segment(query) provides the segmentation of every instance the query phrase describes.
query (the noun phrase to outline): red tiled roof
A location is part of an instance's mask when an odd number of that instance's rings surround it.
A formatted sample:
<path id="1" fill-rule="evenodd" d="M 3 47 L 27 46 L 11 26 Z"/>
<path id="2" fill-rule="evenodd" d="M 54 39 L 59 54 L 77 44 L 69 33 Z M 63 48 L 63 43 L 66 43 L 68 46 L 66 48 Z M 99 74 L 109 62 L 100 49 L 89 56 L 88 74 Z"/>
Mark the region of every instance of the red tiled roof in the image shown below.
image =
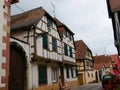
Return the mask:
<path id="1" fill-rule="evenodd" d="M 87 51 L 87 50 L 91 51 L 83 41 L 84 40 L 77 40 L 79 41 L 75 41 L 76 52 L 75 57 L 76 55 L 76 59 L 85 59 L 85 58 Z"/>
<path id="2" fill-rule="evenodd" d="M 115 55 L 110 55 L 112 62 L 115 62 L 113 63 L 118 64 L 119 58 L 118 59 L 118 54 L 113 54 Z"/>
<path id="3" fill-rule="evenodd" d="M 109 0 L 110 2 L 111 11 L 114 12 L 115 11 L 119 11 L 120 9 L 120 0 Z"/>
<path id="4" fill-rule="evenodd" d="M 94 68 L 100 70 L 102 70 L 103 63 L 106 67 L 110 67 L 111 65 L 111 60 L 110 56 L 100 55 L 101 56 L 96 56 L 92 57 L 94 58 Z"/>
<path id="5" fill-rule="evenodd" d="M 19 2 L 19 0 L 11 0 L 11 4 L 13 4 Z"/>
<path id="6" fill-rule="evenodd" d="M 63 36 L 64 29 L 65 30 L 66 30 L 72 34 L 73 35 L 75 34 L 64 24 L 56 18 L 53 19 L 56 21 L 56 22 L 59 32 L 62 38 Z M 65 29 L 66 27 L 68 29 Z"/>
<path id="7" fill-rule="evenodd" d="M 41 18 L 46 12 L 45 11 L 42 7 L 41 7 L 34 9 L 23 13 L 21 14 L 15 15 L 11 17 L 11 28 L 12 30 L 15 29 L 28 26 L 33 25 L 37 23 L 38 23 L 38 22 Z"/>

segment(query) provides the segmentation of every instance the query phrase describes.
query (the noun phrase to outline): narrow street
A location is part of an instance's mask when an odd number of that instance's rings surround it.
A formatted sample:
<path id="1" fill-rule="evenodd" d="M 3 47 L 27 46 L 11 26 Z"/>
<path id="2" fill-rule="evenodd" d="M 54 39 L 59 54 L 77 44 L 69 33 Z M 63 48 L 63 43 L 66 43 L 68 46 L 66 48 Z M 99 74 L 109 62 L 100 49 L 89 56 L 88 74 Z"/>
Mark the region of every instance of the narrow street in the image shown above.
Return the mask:
<path id="1" fill-rule="evenodd" d="M 92 84 L 82 85 L 76 87 L 72 87 L 71 90 L 102 90 L 102 86 L 101 83 L 96 83 Z"/>

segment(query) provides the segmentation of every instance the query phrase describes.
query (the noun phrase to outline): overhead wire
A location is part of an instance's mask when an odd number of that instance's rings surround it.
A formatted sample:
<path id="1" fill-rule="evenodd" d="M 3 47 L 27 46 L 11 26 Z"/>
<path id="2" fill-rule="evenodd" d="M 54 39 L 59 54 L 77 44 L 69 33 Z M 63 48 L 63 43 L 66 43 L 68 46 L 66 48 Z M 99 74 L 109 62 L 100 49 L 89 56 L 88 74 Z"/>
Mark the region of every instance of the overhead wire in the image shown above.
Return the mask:
<path id="1" fill-rule="evenodd" d="M 25 10 L 16 4 L 14 4 L 20 11 L 25 12 Z"/>

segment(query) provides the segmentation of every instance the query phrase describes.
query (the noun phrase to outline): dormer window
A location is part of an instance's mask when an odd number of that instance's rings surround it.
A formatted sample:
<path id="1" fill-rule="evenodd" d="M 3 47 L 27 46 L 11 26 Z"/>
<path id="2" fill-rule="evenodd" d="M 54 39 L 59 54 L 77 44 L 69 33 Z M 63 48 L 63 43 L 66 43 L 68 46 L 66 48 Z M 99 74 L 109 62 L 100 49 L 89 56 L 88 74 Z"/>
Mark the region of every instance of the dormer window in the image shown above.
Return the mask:
<path id="1" fill-rule="evenodd" d="M 68 31 L 64 30 L 64 35 L 67 36 L 67 32 Z"/>
<path id="2" fill-rule="evenodd" d="M 52 27 L 52 20 L 49 18 L 47 18 L 47 23 L 48 31 L 50 31 Z"/>
<path id="3" fill-rule="evenodd" d="M 68 34 L 68 37 L 71 41 L 72 37 L 72 36 L 69 32 Z"/>

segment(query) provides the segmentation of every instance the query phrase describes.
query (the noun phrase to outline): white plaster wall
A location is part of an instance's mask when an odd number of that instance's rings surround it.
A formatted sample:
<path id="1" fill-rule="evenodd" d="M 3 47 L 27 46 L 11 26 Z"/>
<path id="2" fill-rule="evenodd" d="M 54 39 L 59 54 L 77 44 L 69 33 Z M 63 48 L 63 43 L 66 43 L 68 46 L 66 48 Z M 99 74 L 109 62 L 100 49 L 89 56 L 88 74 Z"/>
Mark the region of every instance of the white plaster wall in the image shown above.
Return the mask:
<path id="1" fill-rule="evenodd" d="M 64 40 L 68 38 L 63 38 L 63 44 L 62 42 L 63 50 L 62 50 L 64 55 L 64 44 L 65 43 L 72 47 L 73 49 L 72 48 L 73 56 L 74 57 L 70 57 L 69 54 L 70 56 L 69 50 L 69 46 L 68 49 L 68 56 L 65 55 L 64 56 L 63 54 L 63 59 L 67 61 L 73 62 L 77 62 L 75 60 L 75 49 L 73 43 L 71 45 L 72 40 L 71 42 L 69 42 L 66 40 Z"/>
<path id="2" fill-rule="evenodd" d="M 61 52 L 62 54 L 61 49 L 60 36 L 59 36 L 56 25 L 54 22 L 51 28 L 51 30 L 48 34 L 48 43 L 49 47 L 48 45 L 49 49 L 50 50 L 43 49 L 43 41 L 42 43 L 43 39 L 44 38 L 37 38 L 37 55 L 43 57 L 52 59 L 60 61 L 62 61 L 62 57 Z M 43 16 L 41 20 L 39 22 L 37 26 L 38 27 L 40 28 L 35 31 L 38 33 L 43 33 L 43 31 L 46 32 L 48 32 L 47 23 L 47 17 L 45 16 Z M 52 36 L 56 38 L 57 38 L 57 44 L 58 48 L 57 46 L 58 50 L 57 53 L 52 51 Z"/>
<path id="3" fill-rule="evenodd" d="M 68 82 L 77 80 L 77 77 L 72 77 L 71 74 L 71 68 L 69 68 L 69 76 L 71 77 L 67 78 L 66 75 L 66 67 L 64 67 L 64 76 L 65 82 Z M 77 72 L 73 71 L 73 75 L 76 75 L 76 73 Z"/>
<path id="4" fill-rule="evenodd" d="M 31 68 L 32 72 L 31 70 L 32 82 L 31 81 L 32 85 L 31 87 L 33 88 L 37 88 L 39 85 L 38 79 L 39 81 L 38 76 L 38 65 L 36 64 L 32 64 L 31 66 L 32 70 Z"/>
<path id="5" fill-rule="evenodd" d="M 100 70 L 94 70 L 94 80 L 96 80 L 96 73 L 97 71 L 98 81 L 99 82 L 100 82 L 99 71 Z"/>
<path id="6" fill-rule="evenodd" d="M 47 70 L 47 75 L 48 81 L 47 79 L 48 85 L 50 85 L 52 84 L 52 80 L 51 71 L 51 66 L 48 65 Z"/>
<path id="7" fill-rule="evenodd" d="M 79 73 L 83 73 L 83 82 L 84 82 L 84 84 L 88 84 L 89 82 L 93 82 L 96 79 L 95 72 L 96 72 L 96 70 L 93 70 L 93 71 L 85 71 L 85 72 L 79 72 Z M 88 77 L 88 73 L 89 73 L 90 77 Z M 99 75 L 98 75 L 98 80 L 99 80 Z M 93 74 L 93 77 L 92 77 L 92 74 Z M 99 73 L 98 74 L 99 74 Z"/>

